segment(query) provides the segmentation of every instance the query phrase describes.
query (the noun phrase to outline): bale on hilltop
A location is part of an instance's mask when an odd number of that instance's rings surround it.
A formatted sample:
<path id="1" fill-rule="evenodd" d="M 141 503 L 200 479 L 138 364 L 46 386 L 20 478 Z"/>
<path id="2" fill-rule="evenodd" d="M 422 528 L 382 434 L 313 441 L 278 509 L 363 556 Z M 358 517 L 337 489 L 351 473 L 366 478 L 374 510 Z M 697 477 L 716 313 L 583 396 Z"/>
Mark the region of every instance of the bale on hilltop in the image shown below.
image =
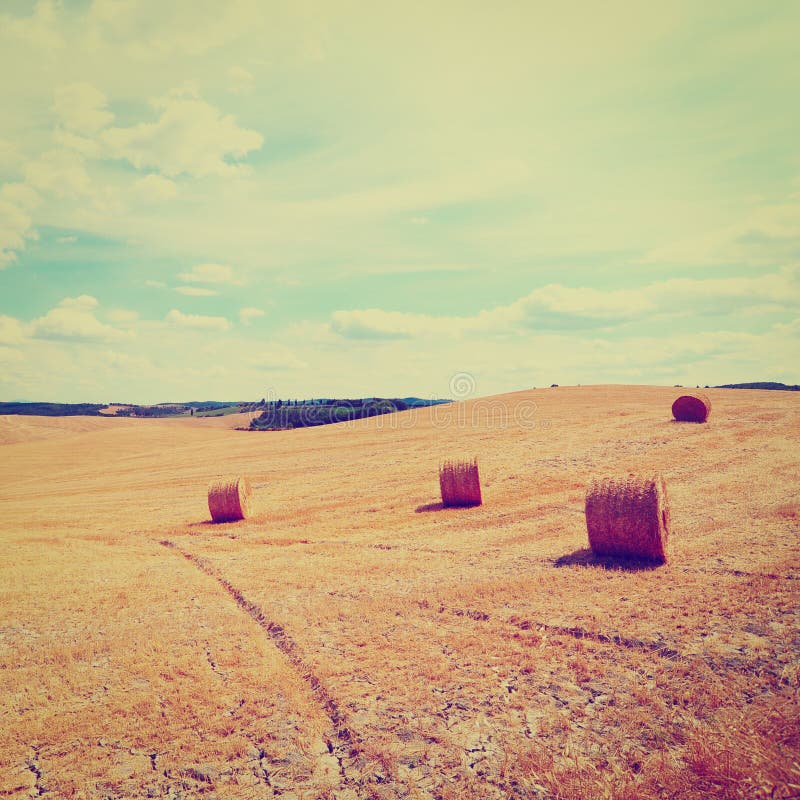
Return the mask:
<path id="1" fill-rule="evenodd" d="M 217 479 L 210 484 L 208 490 L 208 505 L 212 519 L 215 523 L 241 520 L 249 516 L 249 500 L 251 491 L 250 480 L 246 477 L 237 476 Z"/>
<path id="2" fill-rule="evenodd" d="M 711 403 L 709 398 L 704 394 L 697 393 L 689 395 L 682 395 L 675 400 L 672 406 L 672 413 L 676 421 L 703 423 L 706 422 L 711 412 Z"/>
<path id="3" fill-rule="evenodd" d="M 585 513 L 590 547 L 596 555 L 634 558 L 663 563 L 667 560 L 666 552 L 669 534 L 669 505 L 665 482 L 661 475 L 657 474 L 651 477 L 643 478 L 632 475 L 620 478 L 606 478 L 594 481 L 587 492 L 585 502 Z"/>
<path id="4" fill-rule="evenodd" d="M 439 478 L 442 501 L 443 507 L 455 507 L 478 506 L 482 504 L 482 498 L 477 459 L 476 457 L 471 460 L 451 461 L 445 461 L 439 468 Z"/>

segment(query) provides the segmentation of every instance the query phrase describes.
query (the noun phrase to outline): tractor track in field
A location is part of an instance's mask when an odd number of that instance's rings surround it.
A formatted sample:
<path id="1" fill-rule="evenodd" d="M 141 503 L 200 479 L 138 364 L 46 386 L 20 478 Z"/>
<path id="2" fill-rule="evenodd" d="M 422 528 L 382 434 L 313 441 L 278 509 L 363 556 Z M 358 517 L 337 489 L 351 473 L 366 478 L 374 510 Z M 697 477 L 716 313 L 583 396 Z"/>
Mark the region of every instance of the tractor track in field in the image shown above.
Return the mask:
<path id="1" fill-rule="evenodd" d="M 365 798 L 378 800 L 379 796 L 369 787 L 369 782 L 361 772 L 359 765 L 361 750 L 359 737 L 349 727 L 346 716 L 339 704 L 331 695 L 303 658 L 297 644 L 280 624 L 269 619 L 261 607 L 249 599 L 220 572 L 208 559 L 192 554 L 169 540 L 160 540 L 161 545 L 178 553 L 200 571 L 220 584 L 237 604 L 265 633 L 272 644 L 284 655 L 303 681 L 310 689 L 315 700 L 330 721 L 334 735 L 327 740 L 328 751 L 338 760 L 341 788 L 368 792 Z M 383 787 L 389 782 L 384 779 Z M 394 782 L 395 778 L 391 776 L 390 782 Z"/>
<path id="2" fill-rule="evenodd" d="M 449 614 L 456 617 L 470 619 L 476 622 L 487 622 L 491 620 L 502 625 L 510 626 L 523 631 L 531 631 L 595 642 L 601 644 L 612 645 L 618 648 L 650 653 L 666 660 L 685 663 L 700 662 L 716 672 L 731 672 L 747 675 L 759 674 L 770 677 L 778 683 L 781 679 L 780 671 L 776 670 L 772 661 L 761 659 L 754 661 L 736 657 L 717 659 L 682 653 L 662 640 L 646 640 L 614 633 L 605 633 L 598 631 L 592 631 L 579 626 L 561 626 L 542 622 L 515 615 L 505 618 L 491 615 L 478 609 L 452 608 L 440 605 L 436 608 L 420 604 L 423 609 L 429 608 L 441 614 Z"/>

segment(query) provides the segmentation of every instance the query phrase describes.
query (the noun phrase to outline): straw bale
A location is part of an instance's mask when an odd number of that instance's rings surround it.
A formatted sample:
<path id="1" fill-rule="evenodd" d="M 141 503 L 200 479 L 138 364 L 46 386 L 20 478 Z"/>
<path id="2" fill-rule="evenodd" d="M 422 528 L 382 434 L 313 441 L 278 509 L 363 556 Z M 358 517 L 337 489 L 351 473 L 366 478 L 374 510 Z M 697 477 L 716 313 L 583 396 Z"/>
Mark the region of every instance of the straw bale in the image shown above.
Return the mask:
<path id="1" fill-rule="evenodd" d="M 439 468 L 439 477 L 442 502 L 443 506 L 451 507 L 477 506 L 482 504 L 482 499 L 477 458 L 471 460 L 445 461 Z"/>
<path id="2" fill-rule="evenodd" d="M 675 400 L 672 406 L 672 413 L 676 421 L 703 423 L 706 422 L 711 412 L 711 403 L 709 398 L 704 394 L 682 395 Z"/>
<path id="3" fill-rule="evenodd" d="M 249 501 L 251 490 L 250 482 L 247 477 L 236 476 L 217 479 L 210 484 L 208 490 L 208 504 L 213 522 L 223 522 L 240 520 L 246 518 L 249 513 Z"/>
<path id="4" fill-rule="evenodd" d="M 663 563 L 667 560 L 666 552 L 669 535 L 669 505 L 665 482 L 661 476 L 657 474 L 646 478 L 631 476 L 619 478 L 606 478 L 594 481 L 587 492 L 585 502 L 585 513 L 590 546 L 595 555 L 614 556 L 642 559 Z"/>

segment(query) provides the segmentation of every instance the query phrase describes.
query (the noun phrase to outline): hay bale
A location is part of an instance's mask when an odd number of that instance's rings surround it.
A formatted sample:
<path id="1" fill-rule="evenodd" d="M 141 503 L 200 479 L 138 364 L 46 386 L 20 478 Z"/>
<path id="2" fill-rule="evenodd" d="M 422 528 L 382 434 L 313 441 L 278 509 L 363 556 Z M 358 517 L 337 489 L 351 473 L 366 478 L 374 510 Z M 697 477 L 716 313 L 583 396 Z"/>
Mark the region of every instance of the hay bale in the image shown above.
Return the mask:
<path id="1" fill-rule="evenodd" d="M 701 423 L 706 422 L 711 412 L 711 403 L 709 398 L 704 394 L 698 394 L 689 395 L 682 395 L 675 400 L 672 406 L 672 413 L 676 421 L 680 421 Z"/>
<path id="2" fill-rule="evenodd" d="M 471 460 L 455 461 L 445 461 L 439 468 L 439 479 L 443 507 L 456 507 L 477 506 L 482 504 L 482 500 L 477 458 Z"/>
<path id="3" fill-rule="evenodd" d="M 217 479 L 210 484 L 208 490 L 208 507 L 213 521 L 217 523 L 245 519 L 249 514 L 249 499 L 251 491 L 249 478 L 237 476 Z"/>
<path id="4" fill-rule="evenodd" d="M 595 554 L 603 556 L 616 556 L 641 559 L 662 563 L 666 561 L 666 552 L 669 534 L 669 505 L 665 482 L 661 476 L 657 474 L 647 478 L 631 476 L 620 478 L 606 478 L 593 482 L 586 494 L 585 513 L 590 547 Z"/>

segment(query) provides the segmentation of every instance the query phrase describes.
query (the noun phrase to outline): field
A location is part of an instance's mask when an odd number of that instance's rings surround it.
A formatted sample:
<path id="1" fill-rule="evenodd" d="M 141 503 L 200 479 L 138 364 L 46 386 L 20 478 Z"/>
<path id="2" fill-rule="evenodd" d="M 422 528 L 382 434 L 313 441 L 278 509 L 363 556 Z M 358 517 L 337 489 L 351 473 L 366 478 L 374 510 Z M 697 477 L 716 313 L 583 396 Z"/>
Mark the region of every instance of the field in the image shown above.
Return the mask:
<path id="1" fill-rule="evenodd" d="M 598 799 L 800 798 L 800 501 L 798 497 L 800 393 L 708 389 L 714 407 L 708 425 L 674 424 L 669 409 L 678 389 L 609 386 L 536 390 L 329 426 L 256 436 L 231 429 L 246 419 L 0 418 L 0 797 L 133 798 L 431 799 L 557 798 Z M 593 475 L 659 472 L 666 478 L 671 504 L 670 562 L 657 568 L 595 560 L 588 550 L 582 501 Z M 238 524 L 209 525 L 205 488 L 215 475 L 249 474 L 254 487 L 252 517 Z M 478 455 L 484 504 L 478 508 L 442 509 L 439 503 L 438 462 Z"/>

